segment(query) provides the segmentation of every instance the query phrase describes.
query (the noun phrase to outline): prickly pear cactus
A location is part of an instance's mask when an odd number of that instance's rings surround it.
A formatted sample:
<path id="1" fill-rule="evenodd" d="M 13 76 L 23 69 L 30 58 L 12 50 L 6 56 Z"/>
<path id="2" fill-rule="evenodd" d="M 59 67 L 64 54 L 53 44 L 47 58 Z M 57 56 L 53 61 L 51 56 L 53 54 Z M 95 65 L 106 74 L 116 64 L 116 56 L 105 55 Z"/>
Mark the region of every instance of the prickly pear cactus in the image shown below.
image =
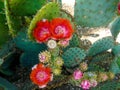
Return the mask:
<path id="1" fill-rule="evenodd" d="M 39 62 L 38 59 L 38 54 L 43 51 L 47 49 L 47 46 L 45 44 L 41 44 L 34 42 L 30 41 L 26 35 L 26 33 L 24 32 L 20 32 L 14 40 L 15 43 L 17 47 L 18 48 L 24 51 L 25 52 L 21 55 L 20 60 L 20 64 L 24 67 L 31 67 Z"/>
<path id="2" fill-rule="evenodd" d="M 88 55 L 87 53 L 88 56 L 93 56 L 105 51 L 107 51 L 109 49 L 113 48 L 114 44 L 114 41 L 112 37 L 110 36 L 106 37 L 103 38 L 98 40 L 99 41 L 94 42 L 94 43 L 90 48 L 88 51 Z"/>
<path id="3" fill-rule="evenodd" d="M 117 17 L 114 21 L 111 26 L 111 29 L 110 29 L 113 37 L 116 38 L 120 31 L 120 17 Z"/>
<path id="4" fill-rule="evenodd" d="M 115 74 L 120 73 L 120 57 L 115 57 L 115 58 L 111 64 L 110 71 L 114 73 Z"/>
<path id="5" fill-rule="evenodd" d="M 64 61 L 64 65 L 69 68 L 73 67 L 79 64 L 85 57 L 86 56 L 85 51 L 77 47 L 73 47 L 75 48 L 71 48 L 64 52 L 62 56 Z"/>
<path id="6" fill-rule="evenodd" d="M 5 12 L 6 20 L 9 30 L 9 34 L 13 36 L 11 37 L 15 37 L 17 32 L 20 28 L 21 24 L 21 18 L 17 17 L 12 15 L 10 10 L 9 7 L 10 9 L 9 5 L 9 1 L 8 0 L 4 0 L 4 4 Z"/>
<path id="7" fill-rule="evenodd" d="M 120 44 L 119 44 L 115 46 L 114 46 L 112 50 L 112 53 L 116 56 L 120 56 Z"/>
<path id="8" fill-rule="evenodd" d="M 67 49 L 74 47 L 79 47 L 80 43 L 81 43 L 79 38 L 77 34 L 75 34 L 77 33 L 73 34 L 72 38 L 69 42 L 69 46 L 68 46 L 65 48 L 63 48 L 64 53 Z"/>
<path id="9" fill-rule="evenodd" d="M 93 58 L 91 61 L 91 63 L 103 62 L 109 60 L 109 62 L 113 59 L 113 55 L 110 53 L 104 52 L 106 53 L 103 53 L 99 54 L 94 57 Z"/>
<path id="10" fill-rule="evenodd" d="M 46 45 L 45 44 L 41 44 L 34 42 L 30 41 L 27 36 L 25 32 L 20 32 L 14 40 L 15 43 L 17 47 L 24 51 L 35 52 L 39 52 L 46 49 Z"/>
<path id="11" fill-rule="evenodd" d="M 8 41 L 10 37 L 9 38 L 8 32 L 8 28 L 6 24 L 6 20 L 5 15 L 3 10 L 4 8 L 4 4 L 1 0 L 0 3 L 0 39 L 1 37 L 0 42 L 0 49 L 2 45 L 6 43 L 6 41 Z"/>
<path id="12" fill-rule="evenodd" d="M 1 77 L 0 78 L 0 90 L 10 90 L 8 89 L 14 90 L 18 90 L 18 88 L 14 85 L 10 83 L 10 82 L 5 79 Z"/>
<path id="13" fill-rule="evenodd" d="M 105 83 L 98 86 L 94 88 L 91 89 L 93 90 L 119 90 L 120 88 L 120 82 L 112 81 L 107 81 L 109 82 L 105 82 Z"/>
<path id="14" fill-rule="evenodd" d="M 12 76 L 14 73 L 11 68 L 11 64 L 12 66 L 14 59 L 15 61 L 16 54 L 15 56 L 15 52 L 13 52 L 9 53 L 9 54 L 4 57 L 6 58 L 3 58 L 4 60 L 3 64 L 0 66 L 0 72 L 5 75 L 10 76 Z"/>
<path id="15" fill-rule="evenodd" d="M 33 39 L 32 32 L 33 29 L 38 21 L 42 19 L 47 19 L 51 20 L 51 19 L 59 16 L 60 8 L 58 4 L 56 3 L 50 2 L 48 3 L 43 7 L 39 10 L 32 20 L 28 29 L 28 35 L 30 39 Z"/>
<path id="16" fill-rule="evenodd" d="M 39 63 L 38 56 L 39 53 L 33 52 L 25 52 L 21 55 L 20 60 L 20 62 L 21 66 L 29 68 L 38 63 Z"/>
<path id="17" fill-rule="evenodd" d="M 38 10 L 46 3 L 46 0 L 10 0 L 10 8 L 13 14 L 16 15 L 21 16 L 25 16 L 34 15 L 37 11 Z"/>
<path id="18" fill-rule="evenodd" d="M 104 26 L 109 24 L 109 22 L 111 22 L 115 16 L 115 15 L 117 4 L 119 0 L 108 0 L 110 1 L 106 0 L 97 0 L 99 1 L 93 0 L 88 0 L 90 1 L 86 0 L 76 0 L 75 5 L 75 10 L 74 14 L 75 20 L 77 24 L 85 27 L 93 27 Z"/>
<path id="19" fill-rule="evenodd" d="M 4 60 L 0 58 L 0 66 L 3 64 Z"/>
<path id="20" fill-rule="evenodd" d="M 70 46 L 73 47 L 78 47 L 80 44 L 80 40 L 77 34 L 73 34 L 72 39 L 70 41 Z"/>

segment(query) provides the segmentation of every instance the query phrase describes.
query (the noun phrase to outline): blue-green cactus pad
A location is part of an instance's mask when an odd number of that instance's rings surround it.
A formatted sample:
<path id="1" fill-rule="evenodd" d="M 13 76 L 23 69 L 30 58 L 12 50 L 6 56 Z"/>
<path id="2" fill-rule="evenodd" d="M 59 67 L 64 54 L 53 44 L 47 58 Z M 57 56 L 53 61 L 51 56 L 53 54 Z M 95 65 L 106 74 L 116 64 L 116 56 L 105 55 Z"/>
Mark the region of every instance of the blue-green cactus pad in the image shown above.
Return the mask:
<path id="1" fill-rule="evenodd" d="M 74 15 L 76 23 L 79 25 L 86 27 L 95 27 L 108 25 L 110 21 L 111 22 L 113 20 L 116 15 L 115 15 L 117 4 L 119 0 L 76 0 L 75 5 Z"/>

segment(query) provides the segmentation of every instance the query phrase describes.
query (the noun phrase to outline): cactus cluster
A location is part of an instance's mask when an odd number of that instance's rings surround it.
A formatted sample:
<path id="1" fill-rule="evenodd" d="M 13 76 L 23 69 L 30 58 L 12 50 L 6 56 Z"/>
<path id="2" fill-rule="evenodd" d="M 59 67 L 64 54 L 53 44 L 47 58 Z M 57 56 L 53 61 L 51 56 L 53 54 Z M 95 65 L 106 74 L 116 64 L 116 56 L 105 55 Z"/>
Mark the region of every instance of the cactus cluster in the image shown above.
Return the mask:
<path id="1" fill-rule="evenodd" d="M 47 50 L 50 51 L 51 56 L 50 64 L 48 63 L 49 62 L 43 64 L 50 66 L 51 63 L 52 71 L 53 75 L 56 74 L 60 75 L 59 74 L 67 73 L 72 69 L 70 68 L 75 69 L 81 65 L 81 70 L 86 69 L 84 70 L 97 71 L 104 71 L 102 64 L 107 62 L 107 65 L 110 65 L 110 71 L 116 74 L 120 73 L 120 44 L 115 45 L 115 40 L 120 31 L 120 16 L 115 19 L 113 18 L 117 16 L 115 12 L 116 11 L 116 7 L 119 0 L 97 0 L 99 1 L 93 0 L 76 0 L 75 2 L 74 17 L 73 17 L 67 12 L 62 9 L 61 8 L 59 3 L 57 3 L 62 1 L 60 0 L 0 0 L 0 72 L 5 75 L 9 76 L 13 75 L 13 72 L 10 67 L 11 66 L 13 61 L 15 61 L 15 57 L 17 56 L 17 59 L 20 65 L 23 67 L 31 68 L 33 65 L 37 64 L 43 60 L 38 57 L 38 55 Z M 65 39 L 61 39 L 55 40 L 56 47 L 54 49 L 46 46 L 47 40 L 44 44 L 35 42 L 33 36 L 33 31 L 36 26 L 37 22 L 43 19 L 48 19 L 48 22 L 57 17 L 59 17 L 67 19 L 71 22 L 74 29 L 77 29 L 76 28 L 75 24 L 84 27 L 95 27 L 104 26 L 108 25 L 111 21 L 114 20 L 111 25 L 112 25 L 110 29 L 112 34 L 112 36 L 105 37 L 101 39 L 100 39 L 91 45 L 91 43 L 90 42 L 86 40 L 82 41 L 77 33 L 81 31 L 78 30 L 76 34 L 76 30 L 71 39 L 67 38 L 69 39 L 69 45 L 64 46 L 65 48 L 59 45 L 59 40 L 63 40 Z M 99 86 L 95 88 L 91 88 L 94 90 L 97 90 L 98 88 L 102 90 L 107 89 L 118 89 L 120 84 L 120 83 L 112 82 L 107 82 L 103 85 L 99 85 Z M 17 90 L 17 88 L 9 83 L 9 82 L 0 77 L 0 90 L 3 89 L 9 89 L 9 87 L 13 90 Z M 35 87 L 31 82 L 30 85 L 26 84 L 27 86 L 23 89 L 28 89 L 31 87 Z M 84 60 L 85 64 L 90 64 L 89 67 L 85 68 L 84 63 L 80 63 Z M 63 66 L 62 68 L 63 63 L 64 64 L 65 68 L 62 73 Z M 112 49 L 108 54 L 107 50 Z M 19 57 L 16 55 L 19 51 Z M 45 58 L 42 55 L 41 56 L 41 58 Z M 8 40 L 12 40 L 9 43 Z M 58 71 L 58 65 L 60 69 Z M 113 61 L 113 57 L 115 57 L 114 59 Z M 28 24 L 27 22 L 28 19 Z M 8 42 L 7 44 L 5 43 Z M 91 46 L 90 48 L 88 47 Z"/>

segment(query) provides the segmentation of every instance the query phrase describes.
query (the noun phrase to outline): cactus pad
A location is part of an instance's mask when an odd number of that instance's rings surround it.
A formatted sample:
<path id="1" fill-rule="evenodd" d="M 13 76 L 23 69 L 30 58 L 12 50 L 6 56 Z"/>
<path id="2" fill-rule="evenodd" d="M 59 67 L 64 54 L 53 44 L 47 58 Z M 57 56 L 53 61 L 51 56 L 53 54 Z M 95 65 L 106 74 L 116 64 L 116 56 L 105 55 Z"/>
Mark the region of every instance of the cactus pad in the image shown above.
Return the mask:
<path id="1" fill-rule="evenodd" d="M 11 12 L 9 8 L 10 8 L 9 5 L 9 1 L 8 0 L 4 0 L 5 14 L 7 23 L 9 30 L 10 35 L 12 35 L 12 37 L 15 37 L 18 30 L 19 30 L 21 23 L 21 18 L 20 17 L 12 16 Z"/>
<path id="2" fill-rule="evenodd" d="M 22 16 L 34 15 L 37 11 L 38 10 L 46 3 L 46 0 L 10 0 L 10 6 L 12 7 L 10 7 L 13 14 L 17 15 Z"/>
<path id="3" fill-rule="evenodd" d="M 120 82 L 113 81 L 110 81 L 106 82 L 102 84 L 97 86 L 97 87 L 91 89 L 94 90 L 119 90 L 120 88 Z"/>
<path id="4" fill-rule="evenodd" d="M 56 3 L 51 2 L 47 4 L 39 10 L 35 16 L 32 20 L 28 29 L 28 35 L 30 39 L 33 39 L 32 32 L 32 31 L 36 25 L 36 23 L 40 20 L 45 19 L 49 19 L 50 20 L 51 19 L 59 16 L 60 7 L 58 7 L 60 6 Z"/>
<path id="5" fill-rule="evenodd" d="M 80 44 L 80 40 L 77 34 L 73 34 L 72 39 L 70 41 L 70 46 L 73 47 L 78 47 Z"/>
<path id="6" fill-rule="evenodd" d="M 3 2 L 0 1 L 0 39 L 1 37 L 0 42 L 0 48 L 3 44 L 7 43 L 5 42 L 9 40 L 8 29 L 7 25 L 4 23 L 6 23 L 6 19 L 4 14 L 2 13 L 4 13 L 3 9 L 4 5 Z"/>
<path id="7" fill-rule="evenodd" d="M 108 64 L 111 63 L 112 59 L 113 59 L 113 55 L 110 53 L 107 52 L 99 54 L 92 58 L 94 59 L 91 60 L 91 63 L 103 62 L 102 63 L 106 61 L 108 61 Z"/>
<path id="8" fill-rule="evenodd" d="M 39 63 L 38 56 L 39 53 L 33 52 L 26 52 L 22 54 L 20 58 L 20 62 L 21 66 L 30 68 L 31 67 L 36 64 Z"/>
<path id="9" fill-rule="evenodd" d="M 44 44 L 40 44 L 35 42 L 30 41 L 26 35 L 26 33 L 22 32 L 21 31 L 15 39 L 14 39 L 16 46 L 24 51 L 28 51 L 33 52 L 34 51 L 35 52 L 39 52 L 46 49 L 48 47 Z"/>
<path id="10" fill-rule="evenodd" d="M 80 43 L 80 40 L 77 34 L 75 33 L 74 33 L 71 40 L 69 42 L 69 46 L 68 46 L 65 48 L 63 48 L 63 51 L 65 51 L 70 48 L 73 47 L 79 47 Z"/>
<path id="11" fill-rule="evenodd" d="M 64 65 L 69 68 L 73 67 L 79 64 L 85 57 L 86 56 L 85 51 L 77 47 L 73 47 L 75 48 L 71 48 L 64 52 L 62 56 L 64 61 Z"/>
<path id="12" fill-rule="evenodd" d="M 106 0 L 97 0 L 99 1 L 93 0 L 88 0 L 90 1 L 86 0 L 76 0 L 75 5 L 75 10 L 74 14 L 75 12 L 74 18 L 75 16 L 75 21 L 76 21 L 78 25 L 90 27 L 95 27 L 108 25 L 113 19 L 113 18 L 115 15 L 116 7 L 119 0 L 108 0 L 110 1 Z"/>
<path id="13" fill-rule="evenodd" d="M 114 61 L 113 59 L 113 62 L 111 64 L 110 71 L 114 73 L 115 74 L 120 73 L 120 57 L 116 57 Z"/>
<path id="14" fill-rule="evenodd" d="M 14 85 L 10 83 L 10 82 L 5 79 L 1 77 L 0 78 L 0 90 L 18 90 L 18 88 Z"/>
<path id="15" fill-rule="evenodd" d="M 114 44 L 114 41 L 112 37 L 110 36 L 106 37 L 105 37 L 101 39 L 100 39 L 97 41 L 93 43 L 93 44 L 88 51 L 88 56 L 93 56 L 105 51 L 107 51 L 109 49 L 113 48 Z"/>
<path id="16" fill-rule="evenodd" d="M 120 31 L 120 17 L 116 18 L 114 22 L 112 24 L 111 29 L 110 29 L 113 37 L 116 38 Z"/>
<path id="17" fill-rule="evenodd" d="M 114 46 L 112 50 L 113 54 L 116 56 L 120 56 L 120 44 L 119 44 L 115 46 Z"/>

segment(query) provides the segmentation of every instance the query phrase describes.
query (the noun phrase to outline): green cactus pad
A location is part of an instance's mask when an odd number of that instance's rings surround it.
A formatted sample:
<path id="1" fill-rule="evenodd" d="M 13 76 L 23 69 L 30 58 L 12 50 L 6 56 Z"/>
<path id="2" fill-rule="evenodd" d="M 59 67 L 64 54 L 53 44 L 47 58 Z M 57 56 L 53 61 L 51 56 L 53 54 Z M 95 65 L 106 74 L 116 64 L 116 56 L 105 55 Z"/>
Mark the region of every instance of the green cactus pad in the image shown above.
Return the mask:
<path id="1" fill-rule="evenodd" d="M 69 46 L 68 46 L 65 48 L 63 48 L 63 51 L 65 51 L 70 48 L 73 47 L 79 47 L 80 43 L 80 40 L 77 34 L 75 33 L 74 33 L 71 40 L 69 42 Z"/>
<path id="2" fill-rule="evenodd" d="M 12 35 L 12 37 L 15 37 L 18 30 L 19 30 L 21 23 L 21 18 L 20 17 L 12 16 L 11 12 L 9 8 L 10 8 L 9 5 L 9 1 L 8 0 L 4 0 L 5 14 L 7 23 L 9 30 L 10 35 Z"/>
<path id="3" fill-rule="evenodd" d="M 87 57 L 88 56 L 93 56 L 105 51 L 107 51 L 109 49 L 113 48 L 114 44 L 114 41 L 112 37 L 110 36 L 106 37 L 105 37 L 101 39 L 100 39 L 97 41 L 93 43 L 93 44 L 88 51 Z"/>
<path id="4" fill-rule="evenodd" d="M 104 68 L 99 65 L 92 63 L 90 63 L 89 66 L 88 71 L 95 71 L 96 72 L 97 71 L 104 72 Z"/>
<path id="5" fill-rule="evenodd" d="M 111 29 L 110 29 L 113 37 L 116 38 L 120 31 L 120 17 L 119 17 L 117 18 L 116 18 L 112 24 Z"/>
<path id="6" fill-rule="evenodd" d="M 2 46 L 3 45 L 7 42 L 5 41 L 8 41 L 10 37 L 9 38 L 8 32 L 8 28 L 6 24 L 6 20 L 5 15 L 3 9 L 4 7 L 4 3 L 0 1 L 0 49 Z"/>
<path id="7" fill-rule="evenodd" d="M 20 58 L 20 62 L 21 66 L 30 68 L 30 67 L 34 66 L 34 65 L 39 63 L 38 56 L 39 53 L 35 52 L 26 52 L 22 54 Z"/>
<path id="8" fill-rule="evenodd" d="M 120 57 L 116 57 L 114 61 L 113 59 L 113 62 L 111 64 L 110 71 L 114 73 L 115 74 L 120 73 Z"/>
<path id="9" fill-rule="evenodd" d="M 14 63 L 12 62 L 16 59 L 13 57 L 17 57 L 16 56 L 15 52 L 12 52 L 4 56 L 6 58 L 2 58 L 4 59 L 4 61 L 0 67 L 0 72 L 5 75 L 10 76 L 14 74 L 10 67 L 12 67 L 10 66 Z"/>
<path id="10" fill-rule="evenodd" d="M 64 65 L 69 68 L 73 67 L 79 64 L 85 57 L 86 56 L 85 51 L 77 47 L 73 47 L 75 48 L 71 48 L 64 52 L 62 56 L 64 61 Z"/>
<path id="11" fill-rule="evenodd" d="M 3 64 L 4 60 L 0 58 L 0 66 Z"/>
<path id="12" fill-rule="evenodd" d="M 15 50 L 15 46 L 13 42 L 14 41 L 10 41 L 8 42 L 1 48 L 0 49 L 0 58 L 6 57 L 5 56 L 10 54 L 11 52 Z"/>
<path id="13" fill-rule="evenodd" d="M 2 0 L 0 0 L 0 13 L 3 12 L 4 2 L 3 4 Z"/>
<path id="14" fill-rule="evenodd" d="M 91 63 L 95 63 L 108 61 L 109 64 L 112 60 L 113 59 L 113 55 L 110 53 L 106 52 L 104 53 L 99 54 L 94 57 L 93 58 L 91 61 Z"/>
<path id="15" fill-rule="evenodd" d="M 34 17 L 30 24 L 30 25 L 28 29 L 28 35 L 30 39 L 33 39 L 32 32 L 34 28 L 35 27 L 37 22 L 40 20 L 45 19 L 49 19 L 50 20 L 54 18 L 59 16 L 60 8 L 58 4 L 56 3 L 51 2 L 47 4 L 40 9 Z"/>
<path id="16" fill-rule="evenodd" d="M 119 90 L 120 88 L 120 82 L 114 81 L 110 81 L 103 83 L 91 89 L 94 90 Z"/>
<path id="17" fill-rule="evenodd" d="M 48 47 L 44 44 L 40 44 L 35 42 L 30 41 L 26 35 L 26 33 L 24 32 L 20 32 L 14 40 L 15 43 L 17 47 L 23 50 L 24 51 L 28 51 L 33 52 L 31 51 L 38 52 L 39 52 L 46 49 Z"/>
<path id="18" fill-rule="evenodd" d="M 86 27 L 95 27 L 108 25 L 114 18 L 117 15 L 115 15 L 117 4 L 119 0 L 96 0 L 98 1 L 94 0 L 76 0 L 75 4 L 75 8 L 74 13 L 75 20 L 77 24 L 82 26 L 84 27 L 88 26 Z"/>
<path id="19" fill-rule="evenodd" d="M 38 10 L 46 3 L 46 0 L 10 0 L 10 6 L 11 10 L 14 15 L 23 16 L 34 15 L 37 11 Z"/>
<path id="20" fill-rule="evenodd" d="M 70 41 L 70 46 L 73 47 L 78 47 L 80 44 L 80 40 L 77 34 L 73 34 L 73 36 L 71 40 Z"/>
<path id="21" fill-rule="evenodd" d="M 5 79 L 1 77 L 0 78 L 0 90 L 18 90 L 18 88 L 14 85 L 10 83 L 10 82 Z"/>
<path id="22" fill-rule="evenodd" d="M 112 53 L 116 56 L 120 56 L 120 44 L 119 44 L 115 46 L 114 46 L 112 50 Z"/>

